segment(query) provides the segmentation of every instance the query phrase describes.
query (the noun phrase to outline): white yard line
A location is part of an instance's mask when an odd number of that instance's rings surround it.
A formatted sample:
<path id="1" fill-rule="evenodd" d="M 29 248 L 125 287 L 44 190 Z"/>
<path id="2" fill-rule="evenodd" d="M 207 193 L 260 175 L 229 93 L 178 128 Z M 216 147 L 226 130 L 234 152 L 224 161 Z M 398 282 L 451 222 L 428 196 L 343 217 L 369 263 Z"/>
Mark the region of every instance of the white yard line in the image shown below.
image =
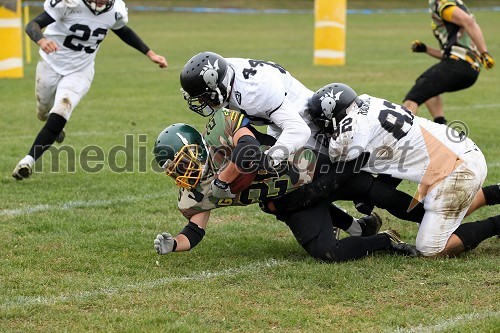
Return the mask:
<path id="1" fill-rule="evenodd" d="M 500 312 L 484 311 L 486 312 L 475 312 L 467 314 L 460 315 L 456 317 L 440 321 L 432 325 L 420 325 L 415 327 L 405 328 L 399 328 L 395 330 L 387 331 L 393 333 L 419 333 L 438 332 L 448 330 L 456 326 L 469 322 L 487 318 L 495 318 L 500 317 Z"/>
<path id="2" fill-rule="evenodd" d="M 117 204 L 122 203 L 127 203 L 155 199 L 166 196 L 168 193 L 161 193 L 163 194 L 158 194 L 138 196 L 130 196 L 107 200 L 81 201 L 72 201 L 60 204 L 50 205 L 52 204 L 45 204 L 30 206 L 22 208 L 16 209 L 10 209 L 0 210 L 0 216 L 7 216 L 9 217 L 21 215 L 27 215 L 40 212 L 50 211 L 54 211 L 67 210 L 76 208 L 97 207 Z"/>
<path id="3" fill-rule="evenodd" d="M 218 271 L 204 271 L 185 276 L 169 277 L 153 280 L 118 286 L 111 286 L 88 291 L 77 291 L 56 296 L 21 296 L 0 301 L 0 308 L 5 309 L 35 305 L 53 305 L 58 303 L 82 301 L 99 296 L 106 295 L 118 295 L 129 292 L 144 291 L 167 285 L 172 283 L 188 281 L 203 281 L 207 279 L 211 279 L 221 277 L 232 277 L 241 274 L 245 274 L 254 273 L 271 268 L 288 264 L 291 261 L 270 259 L 268 260 L 234 268 L 230 268 Z"/>
<path id="4" fill-rule="evenodd" d="M 78 131 L 74 132 L 67 132 L 67 135 L 78 137 L 94 137 L 99 136 L 97 137 L 106 136 L 110 136 L 112 137 L 118 135 L 116 134 L 124 135 L 129 134 L 138 135 L 138 133 L 121 133 L 105 131 Z M 20 139 L 32 139 L 34 138 L 34 134 L 24 134 L 26 135 L 10 136 L 9 137 L 12 141 Z"/>
<path id="5" fill-rule="evenodd" d="M 500 108 L 500 104 L 496 103 L 494 104 L 476 104 L 465 106 L 453 106 L 445 107 L 445 111 L 447 109 L 452 110 L 456 110 L 475 109 L 496 108 Z"/>

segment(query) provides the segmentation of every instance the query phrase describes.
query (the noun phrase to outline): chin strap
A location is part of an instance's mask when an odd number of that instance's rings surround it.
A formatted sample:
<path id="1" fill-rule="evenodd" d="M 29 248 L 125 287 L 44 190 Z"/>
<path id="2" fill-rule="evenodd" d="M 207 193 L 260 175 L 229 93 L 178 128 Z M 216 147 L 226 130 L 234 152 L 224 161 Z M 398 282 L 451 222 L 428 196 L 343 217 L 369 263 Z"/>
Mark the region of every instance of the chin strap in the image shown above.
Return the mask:
<path id="1" fill-rule="evenodd" d="M 232 87 L 234 83 L 235 77 L 235 73 L 233 68 L 228 63 L 226 74 L 222 82 L 222 86 L 225 87 L 226 92 L 226 96 L 225 97 L 221 94 L 219 92 L 219 96 L 221 96 L 223 100 L 219 102 L 222 105 L 229 101 L 229 97 L 231 93 Z"/>

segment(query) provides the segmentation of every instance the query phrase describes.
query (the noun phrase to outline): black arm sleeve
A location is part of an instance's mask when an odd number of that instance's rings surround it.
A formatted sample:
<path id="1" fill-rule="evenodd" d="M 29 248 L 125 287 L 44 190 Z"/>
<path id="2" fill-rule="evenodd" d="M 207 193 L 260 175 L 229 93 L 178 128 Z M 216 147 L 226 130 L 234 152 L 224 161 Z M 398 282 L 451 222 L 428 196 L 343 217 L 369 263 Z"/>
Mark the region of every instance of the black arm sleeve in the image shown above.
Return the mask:
<path id="1" fill-rule="evenodd" d="M 53 18 L 44 11 L 44 12 L 39 15 L 33 19 L 26 25 L 25 30 L 26 34 L 35 42 L 37 42 L 44 37 L 42 32 L 41 30 L 47 26 L 55 21 Z"/>
<path id="2" fill-rule="evenodd" d="M 190 243 L 190 249 L 194 248 L 203 238 L 205 234 L 205 233 L 204 229 L 203 229 L 196 224 L 190 221 L 189 221 L 187 225 L 184 228 L 179 234 L 182 234 L 187 237 Z"/>
<path id="3" fill-rule="evenodd" d="M 150 49 L 142 40 L 133 30 L 126 26 L 125 26 L 121 28 L 113 31 L 122 41 L 140 51 L 141 53 L 146 54 Z"/>

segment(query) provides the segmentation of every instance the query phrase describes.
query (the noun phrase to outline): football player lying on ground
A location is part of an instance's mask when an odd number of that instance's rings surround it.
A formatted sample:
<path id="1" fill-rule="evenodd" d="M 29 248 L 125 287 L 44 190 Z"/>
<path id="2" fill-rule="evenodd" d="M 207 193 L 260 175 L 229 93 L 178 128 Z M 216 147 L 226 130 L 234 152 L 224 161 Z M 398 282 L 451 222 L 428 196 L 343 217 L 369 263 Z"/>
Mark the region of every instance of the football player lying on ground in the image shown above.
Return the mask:
<path id="1" fill-rule="evenodd" d="M 342 83 L 332 83 L 318 90 L 311 99 L 308 111 L 314 121 L 332 134 L 329 145 L 329 154 L 332 162 L 347 161 L 358 158 L 361 154 L 370 154 L 361 170 L 369 172 L 386 174 L 395 178 L 412 181 L 418 183 L 418 201 L 423 203 L 425 213 L 420 223 L 415 245 L 421 254 L 428 257 L 443 256 L 453 256 L 474 248 L 485 239 L 500 234 L 500 215 L 474 222 L 461 224 L 465 215 L 484 204 L 491 205 L 500 203 L 500 188 L 498 184 L 481 188 L 488 172 L 483 154 L 471 139 L 449 127 L 415 116 L 405 107 L 382 99 L 367 95 L 358 96 L 352 88 Z"/>
<path id="2" fill-rule="evenodd" d="M 286 201 L 287 193 L 310 182 L 325 170 L 322 166 L 332 166 L 327 157 L 308 149 L 303 149 L 290 156 L 290 162 L 284 162 L 276 169 L 271 167 L 259 148 L 260 144 L 255 138 L 255 134 L 272 139 L 264 134 L 260 134 L 251 127 L 241 113 L 224 109 L 216 112 L 208 123 L 204 139 L 198 131 L 186 124 L 175 124 L 162 131 L 156 141 L 154 150 L 157 161 L 176 182 L 180 189 L 178 205 L 182 213 L 189 221 L 185 228 L 174 238 L 167 232 L 158 235 L 154 242 L 156 251 L 160 254 L 165 254 L 175 251 L 185 251 L 194 247 L 202 240 L 210 214 L 210 210 L 231 205 L 246 205 L 270 199 L 278 206 L 280 201 Z M 321 204 L 289 215 L 280 211 L 280 217 L 288 225 L 299 242 L 312 257 L 329 262 L 337 262 L 360 258 L 376 251 L 387 250 L 401 254 L 414 256 L 418 254 L 414 247 L 403 242 L 394 233 L 389 231 L 376 235 L 379 225 L 373 225 L 373 217 L 364 219 L 369 225 L 365 227 L 364 234 L 373 236 L 362 237 L 352 236 L 339 240 L 335 239 L 334 222 L 345 230 L 352 229 L 353 219 L 348 214 L 346 219 L 339 215 L 340 210 L 329 201 L 323 199 Z M 221 169 L 227 170 L 231 168 L 222 164 L 228 156 L 244 171 L 243 176 L 250 185 L 246 187 L 236 180 L 227 185 L 228 198 L 220 198 L 222 193 L 215 196 L 213 191 L 220 191 L 220 187 L 213 186 L 214 175 Z M 339 186 L 345 179 L 339 177 L 328 182 L 332 187 Z M 256 174 L 256 169 L 264 169 L 265 174 L 262 179 L 260 172 Z M 365 173 L 358 177 L 367 177 L 373 181 L 375 178 Z M 205 139 L 208 144 L 209 152 L 205 147 Z M 265 170 L 269 171 L 275 177 L 271 177 Z M 238 161 L 238 157 L 248 157 Z M 235 148 L 232 141 L 238 142 Z M 230 151 L 234 146 L 236 153 Z M 256 161 L 257 165 L 247 163 Z"/>

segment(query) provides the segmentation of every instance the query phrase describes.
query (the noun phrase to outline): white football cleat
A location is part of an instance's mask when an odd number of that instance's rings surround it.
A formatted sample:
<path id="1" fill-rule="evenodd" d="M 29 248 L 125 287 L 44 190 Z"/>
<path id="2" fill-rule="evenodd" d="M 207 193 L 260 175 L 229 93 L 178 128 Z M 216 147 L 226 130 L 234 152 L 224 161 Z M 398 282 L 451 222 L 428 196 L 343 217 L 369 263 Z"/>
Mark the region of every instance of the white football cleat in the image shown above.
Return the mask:
<path id="1" fill-rule="evenodd" d="M 28 155 L 22 159 L 16 166 L 12 174 L 13 177 L 18 180 L 22 180 L 28 178 L 29 178 L 32 173 L 33 166 L 34 164 L 34 158 Z"/>

